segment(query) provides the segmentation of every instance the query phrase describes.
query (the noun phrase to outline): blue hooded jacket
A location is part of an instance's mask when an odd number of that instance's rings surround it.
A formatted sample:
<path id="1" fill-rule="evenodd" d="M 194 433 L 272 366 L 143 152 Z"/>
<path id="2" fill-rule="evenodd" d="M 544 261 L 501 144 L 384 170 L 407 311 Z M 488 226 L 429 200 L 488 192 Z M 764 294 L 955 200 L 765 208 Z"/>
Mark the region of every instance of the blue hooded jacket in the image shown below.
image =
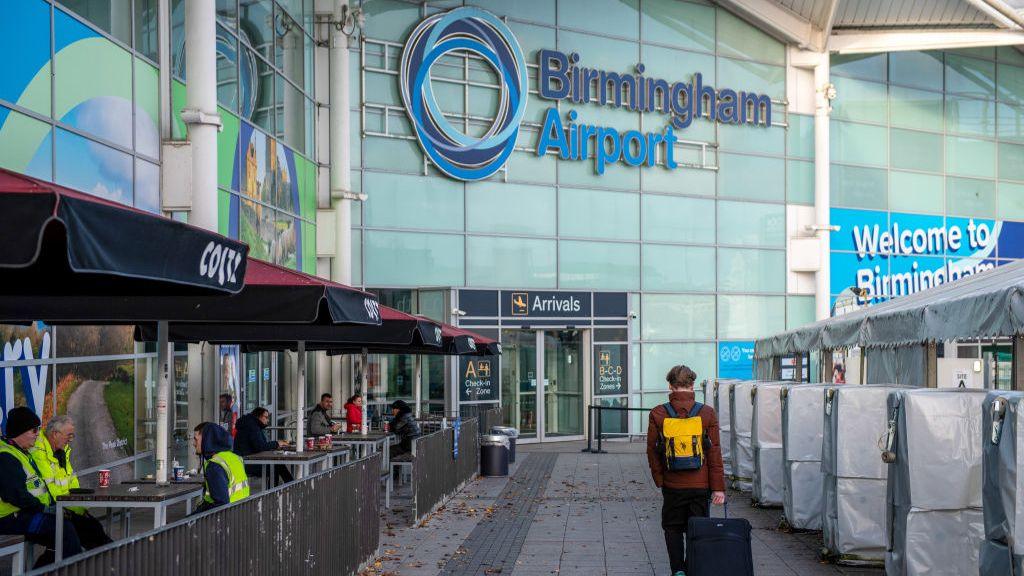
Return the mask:
<path id="1" fill-rule="evenodd" d="M 230 503 L 229 481 L 226 471 L 219 465 L 205 466 L 205 481 L 211 497 L 214 501 L 212 504 L 204 501 L 196 510 L 197 513 Z M 207 460 L 217 453 L 232 450 L 232 439 L 229 433 L 219 425 L 209 422 L 202 430 L 201 449 L 203 459 Z"/>

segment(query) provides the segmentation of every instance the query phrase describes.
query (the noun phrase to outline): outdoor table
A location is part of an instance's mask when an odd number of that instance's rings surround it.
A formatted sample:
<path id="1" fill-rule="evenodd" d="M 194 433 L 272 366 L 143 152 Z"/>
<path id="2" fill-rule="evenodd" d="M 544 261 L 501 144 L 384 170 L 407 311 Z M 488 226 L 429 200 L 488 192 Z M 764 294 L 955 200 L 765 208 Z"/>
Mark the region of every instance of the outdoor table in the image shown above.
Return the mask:
<path id="1" fill-rule="evenodd" d="M 372 432 L 366 434 L 346 433 L 331 436 L 334 444 L 346 444 L 356 446 L 360 453 L 360 458 L 380 450 L 383 454 L 381 478 L 386 480 L 385 502 L 386 508 L 390 508 L 390 496 L 393 486 L 390 462 L 390 445 L 396 437 L 391 434 Z"/>
<path id="2" fill-rule="evenodd" d="M 142 483 L 136 484 L 123 484 L 97 489 L 91 494 L 71 494 L 59 496 L 56 500 L 56 530 L 55 557 L 58 562 L 63 559 L 63 524 L 65 509 L 72 506 L 85 507 L 151 508 L 154 512 L 154 529 L 166 524 L 168 507 L 174 504 L 184 502 L 186 506 L 186 513 L 190 514 L 192 509 L 191 500 L 201 495 L 203 490 L 200 485 L 185 482 L 162 485 Z"/>
<path id="3" fill-rule="evenodd" d="M 309 473 L 313 465 L 327 461 L 333 454 L 329 451 L 317 450 L 298 452 L 286 450 L 270 450 L 256 453 L 243 457 L 244 464 L 265 466 L 278 465 L 284 465 L 293 466 L 295 470 L 295 478 L 300 479 Z M 266 487 L 266 467 L 261 473 L 261 479 Z"/>

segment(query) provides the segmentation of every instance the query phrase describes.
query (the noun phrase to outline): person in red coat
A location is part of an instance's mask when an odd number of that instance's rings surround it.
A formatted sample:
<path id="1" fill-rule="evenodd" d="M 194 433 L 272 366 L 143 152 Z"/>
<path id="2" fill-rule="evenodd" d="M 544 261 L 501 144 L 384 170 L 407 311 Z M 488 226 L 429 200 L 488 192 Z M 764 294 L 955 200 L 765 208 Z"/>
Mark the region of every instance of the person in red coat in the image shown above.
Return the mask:
<path id="1" fill-rule="evenodd" d="M 360 433 L 362 424 L 362 411 L 363 399 L 361 394 L 355 394 L 347 400 L 345 404 L 347 428 L 349 433 Z"/>

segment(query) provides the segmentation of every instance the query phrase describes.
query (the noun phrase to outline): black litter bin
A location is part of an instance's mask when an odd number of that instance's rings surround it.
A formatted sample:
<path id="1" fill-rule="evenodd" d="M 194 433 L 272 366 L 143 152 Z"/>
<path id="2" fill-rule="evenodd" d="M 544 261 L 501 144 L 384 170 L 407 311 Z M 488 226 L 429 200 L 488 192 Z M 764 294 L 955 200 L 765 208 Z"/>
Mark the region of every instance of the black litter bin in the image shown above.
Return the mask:
<path id="1" fill-rule="evenodd" d="M 481 447 L 480 472 L 482 476 L 507 476 L 509 469 L 509 440 L 507 436 L 495 434 L 481 436 Z"/>
<path id="2" fill-rule="evenodd" d="M 498 426 L 494 426 L 491 430 L 492 434 L 504 435 L 508 438 L 509 444 L 509 462 L 512 463 L 516 462 L 516 440 L 518 437 L 519 433 L 518 429 L 512 427 Z"/>

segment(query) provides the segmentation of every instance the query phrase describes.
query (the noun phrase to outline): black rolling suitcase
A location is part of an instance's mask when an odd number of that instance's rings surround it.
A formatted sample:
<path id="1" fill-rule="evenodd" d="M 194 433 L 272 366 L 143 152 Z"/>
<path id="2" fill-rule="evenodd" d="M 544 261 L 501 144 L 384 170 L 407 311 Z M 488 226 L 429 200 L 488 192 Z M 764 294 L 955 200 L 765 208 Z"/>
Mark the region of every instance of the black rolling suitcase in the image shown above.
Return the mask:
<path id="1" fill-rule="evenodd" d="M 727 506 L 725 512 L 726 518 L 713 518 L 691 517 L 688 522 L 687 536 L 686 571 L 687 576 L 750 576 L 754 575 L 751 547 L 751 524 L 745 519 L 728 519 Z"/>

